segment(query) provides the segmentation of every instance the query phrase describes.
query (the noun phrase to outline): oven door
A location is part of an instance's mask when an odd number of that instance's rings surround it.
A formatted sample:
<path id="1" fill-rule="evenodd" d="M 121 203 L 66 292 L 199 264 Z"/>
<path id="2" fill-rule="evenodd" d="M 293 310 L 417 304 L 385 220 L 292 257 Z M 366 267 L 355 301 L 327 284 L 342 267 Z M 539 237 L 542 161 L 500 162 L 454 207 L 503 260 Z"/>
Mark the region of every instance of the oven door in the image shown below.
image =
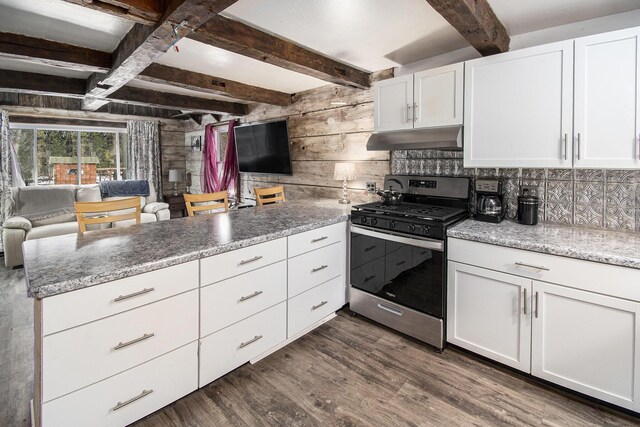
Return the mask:
<path id="1" fill-rule="evenodd" d="M 358 289 L 396 303 L 439 318 L 443 318 L 444 304 L 444 241 L 404 236 L 385 231 L 380 231 L 352 224 L 351 229 L 351 286 Z"/>

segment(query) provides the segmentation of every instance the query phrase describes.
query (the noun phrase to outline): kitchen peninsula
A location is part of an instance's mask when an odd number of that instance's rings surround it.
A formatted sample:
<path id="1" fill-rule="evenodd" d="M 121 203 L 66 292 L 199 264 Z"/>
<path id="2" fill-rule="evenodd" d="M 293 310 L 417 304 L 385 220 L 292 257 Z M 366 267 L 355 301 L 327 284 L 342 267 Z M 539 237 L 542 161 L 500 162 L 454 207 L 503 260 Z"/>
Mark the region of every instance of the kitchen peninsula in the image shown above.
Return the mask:
<path id="1" fill-rule="evenodd" d="M 161 222 L 128 228 L 114 229 L 28 241 L 24 244 L 25 266 L 28 295 L 35 298 L 36 384 L 35 412 L 38 425 L 95 425 L 128 424 L 207 384 L 248 361 L 256 361 L 333 317 L 336 310 L 346 304 L 347 209 L 332 202 L 294 202 Z"/>

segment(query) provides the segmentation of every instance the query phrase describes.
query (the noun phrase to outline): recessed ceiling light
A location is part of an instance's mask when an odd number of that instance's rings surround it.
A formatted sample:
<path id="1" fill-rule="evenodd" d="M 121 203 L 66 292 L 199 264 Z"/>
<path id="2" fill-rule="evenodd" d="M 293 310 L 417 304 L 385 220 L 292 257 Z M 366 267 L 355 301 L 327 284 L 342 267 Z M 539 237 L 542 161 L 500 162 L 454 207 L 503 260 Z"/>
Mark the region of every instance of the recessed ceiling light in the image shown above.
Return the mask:
<path id="1" fill-rule="evenodd" d="M 347 102 L 337 101 L 336 102 L 332 102 L 329 104 L 333 105 L 342 106 L 347 105 Z"/>

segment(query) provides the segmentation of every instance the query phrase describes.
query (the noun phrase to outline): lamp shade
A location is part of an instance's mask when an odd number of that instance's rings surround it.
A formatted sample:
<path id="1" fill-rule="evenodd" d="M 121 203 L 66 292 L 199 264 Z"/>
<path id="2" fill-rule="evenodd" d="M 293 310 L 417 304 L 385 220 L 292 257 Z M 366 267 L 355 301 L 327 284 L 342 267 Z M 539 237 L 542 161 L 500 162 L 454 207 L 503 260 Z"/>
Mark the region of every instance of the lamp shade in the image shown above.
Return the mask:
<path id="1" fill-rule="evenodd" d="M 182 180 L 182 173 L 180 170 L 176 169 L 170 169 L 169 172 L 169 182 L 181 182 Z"/>
<path id="2" fill-rule="evenodd" d="M 355 169 L 355 163 L 338 163 L 335 165 L 334 176 L 334 180 L 352 180 L 356 178 Z"/>

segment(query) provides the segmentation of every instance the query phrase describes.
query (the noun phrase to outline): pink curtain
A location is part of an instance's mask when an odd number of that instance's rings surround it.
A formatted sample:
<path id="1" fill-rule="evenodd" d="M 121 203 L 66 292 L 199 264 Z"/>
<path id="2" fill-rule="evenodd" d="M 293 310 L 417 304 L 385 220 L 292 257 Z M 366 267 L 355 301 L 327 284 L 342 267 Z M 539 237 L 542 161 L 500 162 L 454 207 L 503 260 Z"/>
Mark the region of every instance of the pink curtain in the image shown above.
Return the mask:
<path id="1" fill-rule="evenodd" d="M 235 146 L 234 129 L 237 121 L 233 120 L 228 123 L 228 140 L 226 152 L 221 175 L 218 169 L 217 158 L 217 149 L 215 137 L 215 130 L 213 125 L 207 125 L 205 129 L 205 142 L 203 150 L 203 160 L 201 174 L 202 191 L 206 193 L 227 190 L 231 195 L 235 194 L 235 190 L 239 172 L 238 170 L 237 155 Z"/>

